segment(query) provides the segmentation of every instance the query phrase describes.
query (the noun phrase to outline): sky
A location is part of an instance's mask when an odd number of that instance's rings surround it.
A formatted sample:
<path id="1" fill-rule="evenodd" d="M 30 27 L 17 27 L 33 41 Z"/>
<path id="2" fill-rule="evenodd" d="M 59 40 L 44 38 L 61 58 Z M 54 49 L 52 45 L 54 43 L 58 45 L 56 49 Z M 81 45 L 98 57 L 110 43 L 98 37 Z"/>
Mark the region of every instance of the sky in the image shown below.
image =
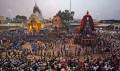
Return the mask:
<path id="1" fill-rule="evenodd" d="M 120 0 L 71 0 L 72 4 L 71 2 L 71 10 L 75 12 L 74 18 L 80 19 L 85 15 L 87 10 L 88 10 L 94 19 L 118 19 L 119 21 L 120 17 Z M 16 16 L 17 15 L 24 15 L 28 17 L 32 14 L 32 11 L 35 4 L 33 0 L 0 0 L 0 16 L 10 17 L 12 18 Z M 70 0 L 35 0 L 38 6 L 42 12 L 43 17 L 46 19 L 52 18 L 56 13 L 60 10 L 64 11 L 66 9 L 70 10 Z"/>

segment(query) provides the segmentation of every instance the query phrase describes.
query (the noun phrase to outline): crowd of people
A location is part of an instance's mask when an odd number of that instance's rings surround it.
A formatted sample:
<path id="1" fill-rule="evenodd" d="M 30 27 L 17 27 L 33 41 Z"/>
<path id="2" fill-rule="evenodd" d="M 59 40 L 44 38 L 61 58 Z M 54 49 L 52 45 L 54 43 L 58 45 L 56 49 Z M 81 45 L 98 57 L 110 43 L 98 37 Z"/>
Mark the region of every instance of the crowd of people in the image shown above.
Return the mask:
<path id="1" fill-rule="evenodd" d="M 120 36 L 118 35 L 114 35 L 103 33 L 97 33 L 97 42 L 95 47 L 94 48 L 95 53 L 94 54 L 89 51 L 89 55 L 86 51 L 86 49 L 92 50 L 88 48 L 90 47 L 84 48 L 81 47 L 83 46 L 76 44 L 74 44 L 74 38 L 75 34 L 71 33 L 67 33 L 65 32 L 61 35 L 59 32 L 58 34 L 52 33 L 52 39 L 50 39 L 49 35 L 46 33 L 42 32 L 42 34 L 37 34 L 33 35 L 33 34 L 24 33 L 23 31 L 19 30 L 20 31 L 6 32 L 0 34 L 1 35 L 0 38 L 2 39 L 0 43 L 0 66 L 1 71 L 120 71 Z M 97 55 L 95 54 L 100 53 Z M 58 35 L 60 36 L 55 36 Z"/>
<path id="2" fill-rule="evenodd" d="M 89 56 L 81 60 L 80 59 L 80 58 L 56 58 L 58 57 L 54 58 L 45 58 L 32 61 L 28 60 L 23 58 L 24 59 L 0 59 L 0 65 L 1 71 L 120 71 L 120 57 L 117 56 L 113 54 L 114 55 L 112 55 L 108 57 L 95 58 L 91 56 Z"/>

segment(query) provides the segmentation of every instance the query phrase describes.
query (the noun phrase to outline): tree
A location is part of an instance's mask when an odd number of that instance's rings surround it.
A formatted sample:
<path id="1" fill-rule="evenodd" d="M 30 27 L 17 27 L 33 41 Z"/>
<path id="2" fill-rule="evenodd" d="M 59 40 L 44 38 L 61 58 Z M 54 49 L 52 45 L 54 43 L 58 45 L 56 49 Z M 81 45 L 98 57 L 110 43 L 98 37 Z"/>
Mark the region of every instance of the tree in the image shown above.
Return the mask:
<path id="1" fill-rule="evenodd" d="M 27 19 L 27 17 L 25 16 L 16 15 L 15 20 L 17 21 L 15 22 L 21 23 L 26 21 Z"/>
<path id="2" fill-rule="evenodd" d="M 57 11 L 59 12 L 55 15 L 60 16 L 62 23 L 64 27 L 68 27 L 70 23 L 71 20 L 72 22 L 74 15 L 74 11 L 71 11 L 71 12 L 68 10 L 63 11 L 63 13 L 60 9 L 60 11 Z"/>

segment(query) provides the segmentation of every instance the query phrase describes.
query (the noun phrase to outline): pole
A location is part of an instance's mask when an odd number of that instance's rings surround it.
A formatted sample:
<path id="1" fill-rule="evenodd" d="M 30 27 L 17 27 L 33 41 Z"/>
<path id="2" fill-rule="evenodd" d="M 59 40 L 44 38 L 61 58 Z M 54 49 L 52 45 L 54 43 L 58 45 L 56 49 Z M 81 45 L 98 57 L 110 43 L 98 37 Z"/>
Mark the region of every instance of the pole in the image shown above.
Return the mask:
<path id="1" fill-rule="evenodd" d="M 70 12 L 70 16 L 71 14 L 71 0 L 70 1 L 70 11 L 69 9 Z M 68 25 L 68 29 L 67 29 L 69 33 L 69 31 L 70 25 Z M 71 20 L 69 19 L 68 23 L 70 24 Z"/>
<path id="2" fill-rule="evenodd" d="M 36 3 L 35 0 L 33 0 L 34 2 L 35 3 Z"/>
<path id="3" fill-rule="evenodd" d="M 35 0 L 34 1 L 34 2 L 37 7 L 37 4 Z"/>
<path id="4" fill-rule="evenodd" d="M 71 11 L 71 0 L 70 1 L 70 13 Z"/>

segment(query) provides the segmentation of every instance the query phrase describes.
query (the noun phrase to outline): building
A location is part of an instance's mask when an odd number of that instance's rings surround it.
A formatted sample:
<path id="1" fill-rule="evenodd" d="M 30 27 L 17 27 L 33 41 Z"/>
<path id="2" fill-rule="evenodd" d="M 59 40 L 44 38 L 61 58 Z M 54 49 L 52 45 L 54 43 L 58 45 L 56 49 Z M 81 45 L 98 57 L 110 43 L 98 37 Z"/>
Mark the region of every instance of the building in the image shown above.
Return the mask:
<path id="1" fill-rule="evenodd" d="M 0 16 L 0 24 L 1 24 L 5 23 L 6 19 L 4 16 Z"/>
<path id="2" fill-rule="evenodd" d="M 120 20 L 101 20 L 98 22 L 102 23 L 111 24 L 117 23 L 120 23 Z"/>
<path id="3" fill-rule="evenodd" d="M 120 31 L 120 23 L 116 23 L 112 24 L 109 26 L 108 25 L 108 29 L 116 31 Z"/>

